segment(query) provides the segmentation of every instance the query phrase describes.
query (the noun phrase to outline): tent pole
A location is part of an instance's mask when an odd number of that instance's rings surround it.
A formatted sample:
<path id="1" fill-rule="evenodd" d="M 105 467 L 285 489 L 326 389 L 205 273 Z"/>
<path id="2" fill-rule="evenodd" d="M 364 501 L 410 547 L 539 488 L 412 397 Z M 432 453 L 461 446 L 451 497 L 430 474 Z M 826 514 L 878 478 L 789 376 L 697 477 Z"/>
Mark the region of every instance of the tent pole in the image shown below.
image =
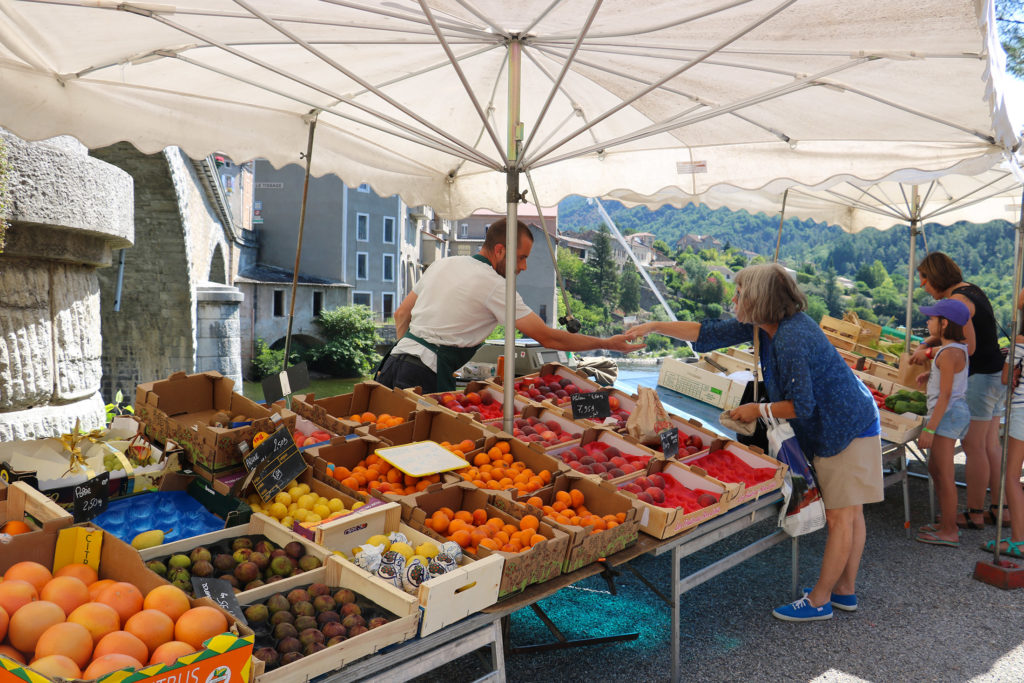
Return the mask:
<path id="1" fill-rule="evenodd" d="M 912 332 L 911 324 L 913 311 L 913 301 L 915 266 L 915 259 L 916 239 L 919 229 L 920 212 L 918 186 L 914 184 L 912 192 L 910 238 L 908 265 L 908 289 L 906 309 L 905 336 L 904 352 L 908 354 L 911 346 Z"/>
<path id="2" fill-rule="evenodd" d="M 778 263 L 781 241 L 781 237 L 785 215 L 789 187 L 784 192 L 783 196 L 778 229 L 777 234 L 777 240 L 773 257 L 773 263 Z"/>
<path id="3" fill-rule="evenodd" d="M 508 162 L 506 170 L 507 208 L 505 271 L 506 284 L 505 297 L 505 329 L 503 391 L 503 429 L 511 435 L 513 431 L 515 360 L 515 349 L 516 275 L 518 244 L 518 220 L 519 182 L 518 152 L 522 139 L 522 130 L 520 121 L 521 67 L 521 44 L 516 37 L 509 42 L 508 77 L 508 99 L 509 103 L 508 120 L 507 154 Z"/>
<path id="4" fill-rule="evenodd" d="M 315 113 L 310 119 L 305 157 L 306 164 L 297 238 L 296 254 L 294 263 L 287 331 L 285 340 L 282 372 L 287 369 L 293 325 L 296 298 L 305 222 L 313 145 L 317 120 Z"/>
<path id="5" fill-rule="evenodd" d="M 1020 312 L 1017 299 L 1024 265 L 1024 191 L 1022 191 L 1021 212 L 1015 236 L 1015 262 L 1012 298 L 1014 303 L 1011 324 L 1007 362 L 1012 369 L 1017 361 L 1015 357 L 1016 345 L 1014 341 L 1018 331 Z M 1002 439 L 999 497 L 996 524 L 996 541 L 993 556 L 993 565 L 1000 566 L 1000 554 L 999 541 L 1002 536 L 1002 512 L 1005 508 L 1005 493 L 1009 437 Z M 1014 390 L 1011 370 L 1005 392 L 1005 421 L 1008 426 L 1012 418 L 1012 401 Z M 1019 472 L 1015 476 L 1019 478 Z"/>

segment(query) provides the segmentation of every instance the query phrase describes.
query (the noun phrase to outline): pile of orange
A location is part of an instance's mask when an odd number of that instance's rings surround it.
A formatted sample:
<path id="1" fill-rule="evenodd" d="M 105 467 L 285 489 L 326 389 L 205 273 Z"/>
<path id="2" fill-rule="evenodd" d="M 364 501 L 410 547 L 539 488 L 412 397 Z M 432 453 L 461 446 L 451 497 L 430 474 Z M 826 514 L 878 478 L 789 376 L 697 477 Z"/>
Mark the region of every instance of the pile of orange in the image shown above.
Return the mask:
<path id="1" fill-rule="evenodd" d="M 393 427 L 401 424 L 405 422 L 405 418 L 390 415 L 382 412 L 379 416 L 372 412 L 367 411 L 360 414 L 358 413 L 351 415 L 349 419 L 354 422 L 375 424 L 378 430 Z"/>
<path id="2" fill-rule="evenodd" d="M 497 517 L 488 518 L 486 510 L 478 508 L 472 511 L 462 510 L 454 511 L 446 507 L 442 507 L 429 516 L 424 522 L 427 527 L 450 540 L 459 544 L 465 552 L 475 555 L 481 547 L 513 553 L 524 551 L 548 539 L 538 532 L 539 520 L 535 515 L 527 515 L 522 518 L 517 526 Z"/>
<path id="3" fill-rule="evenodd" d="M 485 451 L 481 451 L 474 456 L 472 462 L 473 467 L 459 471 L 464 480 L 471 482 L 478 487 L 493 490 L 504 490 L 515 488 L 524 492 L 533 492 L 550 483 L 552 475 L 549 470 L 542 470 L 537 474 L 523 462 L 514 460 L 508 441 L 502 441 Z"/>
<path id="4" fill-rule="evenodd" d="M 614 528 L 625 521 L 626 513 L 622 512 L 600 516 L 592 513 L 584 505 L 585 495 L 577 489 L 570 489 L 556 492 L 554 502 L 550 505 L 546 505 L 540 497 L 534 496 L 526 500 L 527 504 L 540 509 L 544 512 L 545 516 L 561 524 L 584 527 L 593 526 L 592 533 Z"/>
<path id="5" fill-rule="evenodd" d="M 220 610 L 208 606 L 192 607 L 186 594 L 174 585 L 162 585 L 144 595 L 134 584 L 99 578 L 96 571 L 85 564 L 68 565 L 52 574 L 48 568 L 35 562 L 23 561 L 13 565 L 4 573 L 0 588 L 0 653 L 50 677 L 93 679 L 124 667 L 136 669 L 156 663 L 173 664 L 178 658 L 201 649 L 204 641 L 227 630 L 228 620 Z"/>
<path id="6" fill-rule="evenodd" d="M 437 474 L 421 477 L 413 477 L 405 474 L 374 453 L 362 460 L 352 469 L 336 465 L 333 470 L 333 475 L 336 480 L 351 490 L 366 493 L 372 490 L 400 495 L 414 494 L 440 481 L 441 475 Z"/>

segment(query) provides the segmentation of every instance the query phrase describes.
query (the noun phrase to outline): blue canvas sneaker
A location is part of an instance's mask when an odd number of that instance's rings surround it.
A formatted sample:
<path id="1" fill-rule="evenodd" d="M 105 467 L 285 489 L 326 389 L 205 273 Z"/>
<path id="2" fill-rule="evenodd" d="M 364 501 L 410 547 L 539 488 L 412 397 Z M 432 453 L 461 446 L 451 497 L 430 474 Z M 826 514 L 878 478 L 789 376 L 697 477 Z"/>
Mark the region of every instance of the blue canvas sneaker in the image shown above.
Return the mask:
<path id="1" fill-rule="evenodd" d="M 833 612 L 831 604 L 826 604 L 820 607 L 813 607 L 806 596 L 797 600 L 790 604 L 779 607 L 772 611 L 772 615 L 776 618 L 787 621 L 802 621 L 825 620 L 832 618 Z"/>
<path id="2" fill-rule="evenodd" d="M 841 594 L 831 593 L 830 601 L 832 607 L 838 609 L 849 612 L 856 611 L 858 607 L 858 603 L 856 594 Z M 813 590 L 806 587 L 801 590 L 805 597 Z"/>

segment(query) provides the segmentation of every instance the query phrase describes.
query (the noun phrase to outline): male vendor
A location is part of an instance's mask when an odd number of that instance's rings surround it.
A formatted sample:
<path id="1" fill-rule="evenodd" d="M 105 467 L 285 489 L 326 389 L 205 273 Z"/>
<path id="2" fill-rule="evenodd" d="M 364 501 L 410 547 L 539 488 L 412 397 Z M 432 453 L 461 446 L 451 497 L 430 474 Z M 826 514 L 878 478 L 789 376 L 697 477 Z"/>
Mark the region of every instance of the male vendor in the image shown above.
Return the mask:
<path id="1" fill-rule="evenodd" d="M 397 343 L 379 371 L 377 380 L 387 386 L 402 388 L 418 386 L 426 393 L 454 390 L 453 373 L 470 360 L 494 328 L 505 319 L 505 296 L 506 220 L 501 219 L 490 225 L 479 254 L 474 256 L 452 256 L 433 263 L 395 312 Z M 626 353 L 643 348 L 643 344 L 630 343 L 623 334 L 604 339 L 550 328 L 525 304 L 517 292 L 516 297 L 515 325 L 519 331 L 546 347 L 558 350 L 579 351 L 603 348 Z M 517 273 L 525 271 L 533 240 L 528 225 L 518 221 Z"/>

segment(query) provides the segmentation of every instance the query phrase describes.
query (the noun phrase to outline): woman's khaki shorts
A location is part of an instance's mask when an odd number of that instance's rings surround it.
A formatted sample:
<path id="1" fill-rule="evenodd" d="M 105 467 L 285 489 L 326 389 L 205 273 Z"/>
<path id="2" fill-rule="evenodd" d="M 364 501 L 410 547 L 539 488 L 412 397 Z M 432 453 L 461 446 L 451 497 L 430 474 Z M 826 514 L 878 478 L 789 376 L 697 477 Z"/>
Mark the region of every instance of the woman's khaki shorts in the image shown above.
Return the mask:
<path id="1" fill-rule="evenodd" d="M 831 457 L 815 457 L 813 463 L 824 504 L 826 509 L 836 509 L 861 504 L 875 503 L 883 500 L 883 481 L 880 436 L 853 439 L 844 450 Z"/>

